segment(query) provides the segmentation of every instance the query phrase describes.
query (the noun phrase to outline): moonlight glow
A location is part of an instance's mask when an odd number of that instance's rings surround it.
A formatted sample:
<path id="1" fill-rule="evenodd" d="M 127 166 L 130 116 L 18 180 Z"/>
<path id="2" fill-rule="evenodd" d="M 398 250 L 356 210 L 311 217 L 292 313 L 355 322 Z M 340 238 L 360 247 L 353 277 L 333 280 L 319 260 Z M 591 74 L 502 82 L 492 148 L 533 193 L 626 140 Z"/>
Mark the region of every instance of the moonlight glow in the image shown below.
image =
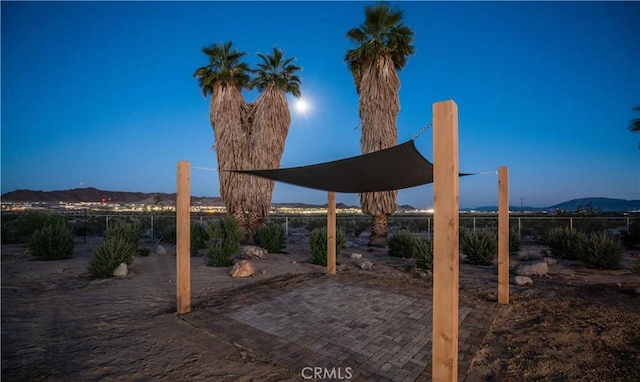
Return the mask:
<path id="1" fill-rule="evenodd" d="M 309 110 L 310 106 L 307 100 L 300 98 L 295 101 L 295 109 L 297 113 L 302 114 L 306 114 Z"/>

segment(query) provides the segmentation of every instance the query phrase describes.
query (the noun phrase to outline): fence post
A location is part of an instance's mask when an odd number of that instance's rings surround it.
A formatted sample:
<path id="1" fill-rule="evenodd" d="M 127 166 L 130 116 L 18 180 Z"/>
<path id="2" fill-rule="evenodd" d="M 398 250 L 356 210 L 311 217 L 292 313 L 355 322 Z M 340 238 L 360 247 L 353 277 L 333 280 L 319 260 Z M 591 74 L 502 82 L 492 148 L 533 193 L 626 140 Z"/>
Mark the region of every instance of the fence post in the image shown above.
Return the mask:
<path id="1" fill-rule="evenodd" d="M 434 166 L 433 170 L 434 228 L 433 296 L 432 357 L 432 381 L 458 381 L 458 333 L 459 311 L 458 307 L 459 289 L 459 187 L 458 128 L 458 110 L 454 100 L 433 103 L 433 140 Z"/>
<path id="2" fill-rule="evenodd" d="M 518 234 L 521 240 L 522 237 L 521 230 L 521 219 L 522 218 L 518 217 Z"/>
<path id="3" fill-rule="evenodd" d="M 181 161 L 178 162 L 177 181 L 176 212 L 176 228 L 177 246 L 176 263 L 177 311 L 178 315 L 191 312 L 190 295 L 190 166 L 189 162 Z"/>
<path id="4" fill-rule="evenodd" d="M 498 233 L 498 302 L 501 304 L 509 304 L 509 194 L 508 167 L 500 167 L 498 170 L 499 178 L 498 182 L 499 184 Z"/>
<path id="5" fill-rule="evenodd" d="M 571 217 L 569 218 L 570 222 L 570 230 L 574 231 L 573 230 L 573 218 Z"/>
<path id="6" fill-rule="evenodd" d="M 285 237 L 288 237 L 289 235 L 289 224 L 288 217 L 285 217 Z"/>

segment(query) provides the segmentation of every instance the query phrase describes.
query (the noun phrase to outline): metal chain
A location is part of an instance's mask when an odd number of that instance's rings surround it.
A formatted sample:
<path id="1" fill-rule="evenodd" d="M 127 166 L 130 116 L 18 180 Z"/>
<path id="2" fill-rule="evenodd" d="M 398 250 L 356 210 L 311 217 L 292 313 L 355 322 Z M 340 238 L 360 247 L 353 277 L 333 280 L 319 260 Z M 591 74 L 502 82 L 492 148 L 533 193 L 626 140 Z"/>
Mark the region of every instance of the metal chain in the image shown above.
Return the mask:
<path id="1" fill-rule="evenodd" d="M 433 121 L 430 122 L 415 134 L 413 136 L 411 139 L 412 140 L 414 140 L 424 133 L 427 129 L 433 125 Z"/>

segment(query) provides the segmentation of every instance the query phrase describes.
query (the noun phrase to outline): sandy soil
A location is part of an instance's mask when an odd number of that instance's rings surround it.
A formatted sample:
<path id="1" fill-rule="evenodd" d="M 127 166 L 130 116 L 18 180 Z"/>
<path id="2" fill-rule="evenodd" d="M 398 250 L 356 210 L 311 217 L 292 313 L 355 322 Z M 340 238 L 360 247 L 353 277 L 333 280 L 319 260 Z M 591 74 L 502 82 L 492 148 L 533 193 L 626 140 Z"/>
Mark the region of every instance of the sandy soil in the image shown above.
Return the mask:
<path id="1" fill-rule="evenodd" d="M 77 243 L 73 259 L 47 262 L 32 261 L 24 245 L 2 245 L 2 381 L 120 380 L 301 381 L 300 375 L 209 333 L 188 325 L 175 314 L 175 249 L 167 246 L 169 254 L 135 258 L 127 278 L 99 280 L 91 278 L 86 270 L 93 250 L 101 238 L 91 238 L 87 244 Z M 467 380 L 587 381 L 636 381 L 640 373 L 640 296 L 633 291 L 640 286 L 640 275 L 631 272 L 633 258 L 639 254 L 626 251 L 622 270 L 604 271 L 586 269 L 576 262 L 565 262 L 552 266 L 547 277 L 535 278 L 533 286 L 511 286 L 511 303 L 501 308 L 467 375 Z M 324 268 L 310 264 L 310 254 L 302 233 L 291 238 L 284 254 L 273 254 L 258 262 L 258 275 L 249 279 L 233 279 L 228 275 L 229 268 L 208 268 L 203 257 L 192 257 L 192 302 L 194 307 L 270 288 L 276 288 L 324 272 Z M 343 278 L 365 273 L 379 277 L 382 283 L 396 282 L 431 293 L 431 277 L 415 269 L 412 260 L 391 258 L 381 249 L 361 247 L 345 248 L 338 269 Z M 476 267 L 462 262 L 460 268 L 460 293 L 496 302 L 497 275 L 495 267 Z M 354 252 L 362 253 L 375 263 L 373 270 L 363 271 L 348 256 Z M 544 248 L 528 246 L 523 252 L 536 253 Z M 512 255 L 511 264 L 518 263 L 518 255 Z"/>

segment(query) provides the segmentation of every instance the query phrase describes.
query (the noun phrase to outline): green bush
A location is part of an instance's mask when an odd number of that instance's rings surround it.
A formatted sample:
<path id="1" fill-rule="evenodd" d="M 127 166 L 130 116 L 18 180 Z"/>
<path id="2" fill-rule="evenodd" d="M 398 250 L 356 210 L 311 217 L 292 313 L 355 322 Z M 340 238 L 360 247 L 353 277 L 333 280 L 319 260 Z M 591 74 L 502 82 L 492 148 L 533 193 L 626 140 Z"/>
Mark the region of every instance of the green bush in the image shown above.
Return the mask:
<path id="1" fill-rule="evenodd" d="M 38 230 L 46 226 L 60 223 L 63 224 L 65 223 L 64 219 L 60 217 L 48 215 L 36 212 L 30 212 L 24 215 L 21 215 L 15 218 L 2 217 L 2 243 L 28 243 L 32 234 Z"/>
<path id="2" fill-rule="evenodd" d="M 117 223 L 110 226 L 107 230 L 105 234 L 105 239 L 107 240 L 115 238 L 121 238 L 130 243 L 131 243 L 134 248 L 134 250 L 138 248 L 140 237 L 142 233 L 142 225 L 138 222 L 133 223 Z"/>
<path id="3" fill-rule="evenodd" d="M 94 252 L 93 257 L 89 264 L 88 269 L 90 273 L 96 277 L 101 278 L 112 277 L 115 270 L 122 263 L 126 263 L 127 265 L 131 265 L 133 261 L 133 257 L 136 249 L 132 243 L 124 238 L 116 236 L 105 240 L 102 245 L 96 248 Z"/>
<path id="4" fill-rule="evenodd" d="M 547 231 L 545 238 L 545 242 L 551 249 L 554 256 L 561 259 L 574 260 L 580 260 L 588 237 L 583 233 L 578 231 L 572 230 L 568 227 L 553 227 Z"/>
<path id="5" fill-rule="evenodd" d="M 391 236 L 388 241 L 389 255 L 395 257 L 401 257 L 408 258 L 413 257 L 414 248 L 416 245 L 416 241 L 412 233 L 406 230 L 402 230 L 397 233 Z"/>
<path id="6" fill-rule="evenodd" d="M 521 241 L 520 236 L 517 230 L 513 229 L 509 229 L 509 253 L 516 253 L 520 251 L 521 249 Z"/>
<path id="7" fill-rule="evenodd" d="M 243 231 L 234 219 L 230 217 L 217 220 L 209 224 L 207 228 L 207 232 L 209 236 L 209 241 L 207 257 L 208 259 L 208 265 L 217 267 L 224 266 L 228 266 L 233 264 L 233 258 L 240 248 L 240 241 L 244 236 Z"/>
<path id="8" fill-rule="evenodd" d="M 474 231 L 466 229 L 462 229 L 460 233 L 460 251 L 464 253 L 467 257 L 468 262 L 473 265 L 491 265 L 497 254 L 497 238 L 494 232 L 487 230 L 478 230 Z"/>
<path id="9" fill-rule="evenodd" d="M 319 265 L 327 265 L 327 228 L 319 228 L 311 231 L 309 242 L 312 254 L 312 263 Z M 341 231 L 337 231 L 336 236 L 336 259 L 341 255 L 341 249 L 346 243 L 345 237 Z"/>
<path id="10" fill-rule="evenodd" d="M 305 226 L 305 224 L 303 220 L 299 218 L 294 218 L 289 221 L 289 226 L 292 228 L 301 228 Z"/>
<path id="11" fill-rule="evenodd" d="M 57 222 L 45 226 L 35 231 L 31 236 L 28 243 L 28 247 L 31 253 L 39 260 L 58 260 L 71 258 L 74 246 L 74 236 L 70 229 L 62 222 Z"/>
<path id="12" fill-rule="evenodd" d="M 159 230 L 161 237 L 161 241 L 162 241 L 169 244 L 174 244 L 174 246 L 177 242 L 177 234 L 176 232 L 177 228 L 175 224 L 169 224 L 169 225 L 165 227 L 160 231 Z"/>
<path id="13" fill-rule="evenodd" d="M 612 237 L 605 234 L 593 234 L 585 244 L 582 259 L 583 263 L 587 266 L 602 269 L 615 269 L 619 268 L 623 250 L 622 244 L 618 238 Z"/>
<path id="14" fill-rule="evenodd" d="M 415 245 L 413 249 L 413 256 L 416 261 L 416 267 L 424 269 L 433 269 L 433 241 L 429 239 L 417 238 L 415 241 Z"/>
<path id="15" fill-rule="evenodd" d="M 286 236 L 285 230 L 282 224 L 275 223 L 271 223 L 267 225 L 258 228 L 254 236 L 255 243 L 265 249 L 270 253 L 279 253 L 285 248 Z"/>
<path id="16" fill-rule="evenodd" d="M 325 229 L 327 224 L 326 219 L 318 218 L 313 218 L 309 219 L 306 225 L 306 228 L 311 231 L 325 227 Z"/>
<path id="17" fill-rule="evenodd" d="M 190 250 L 191 256 L 195 256 L 200 249 L 207 248 L 207 244 L 209 239 L 209 236 L 205 228 L 201 225 L 197 223 L 191 222 L 190 227 Z"/>

